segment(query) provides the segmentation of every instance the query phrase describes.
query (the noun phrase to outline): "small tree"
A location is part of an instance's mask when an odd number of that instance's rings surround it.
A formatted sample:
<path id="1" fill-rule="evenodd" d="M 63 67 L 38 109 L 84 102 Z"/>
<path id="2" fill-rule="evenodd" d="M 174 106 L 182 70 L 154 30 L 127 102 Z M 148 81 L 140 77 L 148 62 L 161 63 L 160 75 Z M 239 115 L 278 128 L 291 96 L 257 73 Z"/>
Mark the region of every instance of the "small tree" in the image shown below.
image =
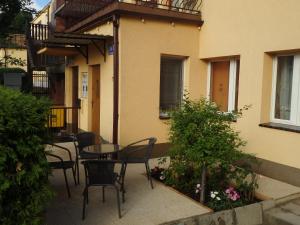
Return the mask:
<path id="1" fill-rule="evenodd" d="M 187 97 L 181 108 L 173 112 L 171 117 L 170 140 L 173 147 L 170 152 L 171 158 L 171 168 L 173 163 L 177 164 L 177 167 L 184 167 L 185 163 L 189 165 L 190 171 L 196 171 L 193 176 L 198 176 L 198 180 L 201 181 L 200 203 L 205 201 L 206 183 L 206 179 L 208 171 L 212 173 L 217 170 L 229 171 L 232 170 L 232 165 L 238 161 L 246 157 L 251 158 L 252 156 L 242 152 L 241 149 L 246 143 L 239 137 L 239 133 L 231 127 L 231 123 L 241 116 L 242 111 L 225 113 L 221 112 L 215 103 L 209 101 L 203 98 L 198 101 L 191 101 Z M 248 107 L 244 107 L 246 110 Z"/>
<path id="2" fill-rule="evenodd" d="M 0 86 L 0 180 L 0 224 L 7 225 L 13 225 L 17 224 L 28 225 L 37 225 L 42 224 L 41 217 L 46 204 L 52 194 L 49 188 L 48 179 L 49 168 L 44 151 L 44 145 L 46 137 L 46 126 L 50 103 L 47 99 L 37 99 L 30 95 L 25 95 L 18 91 L 11 90 Z"/>

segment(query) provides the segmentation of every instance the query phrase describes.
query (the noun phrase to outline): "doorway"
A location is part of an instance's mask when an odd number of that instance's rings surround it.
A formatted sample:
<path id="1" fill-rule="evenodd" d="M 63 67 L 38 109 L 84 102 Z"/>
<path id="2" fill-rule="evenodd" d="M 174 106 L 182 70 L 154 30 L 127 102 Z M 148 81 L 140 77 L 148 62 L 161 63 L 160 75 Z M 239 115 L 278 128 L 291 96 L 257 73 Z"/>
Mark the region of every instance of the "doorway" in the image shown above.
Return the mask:
<path id="1" fill-rule="evenodd" d="M 91 119 L 91 131 L 95 133 L 98 137 L 100 134 L 100 65 L 94 65 L 96 66 L 92 66 L 92 99 L 91 104 L 92 108 Z"/>

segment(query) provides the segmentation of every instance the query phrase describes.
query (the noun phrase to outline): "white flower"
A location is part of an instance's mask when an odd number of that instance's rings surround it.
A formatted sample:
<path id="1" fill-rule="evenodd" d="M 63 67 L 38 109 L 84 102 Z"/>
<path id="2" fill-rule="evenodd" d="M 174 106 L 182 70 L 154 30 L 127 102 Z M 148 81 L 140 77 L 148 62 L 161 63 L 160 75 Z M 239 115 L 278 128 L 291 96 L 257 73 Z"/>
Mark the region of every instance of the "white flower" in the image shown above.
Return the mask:
<path id="1" fill-rule="evenodd" d="M 211 192 L 210 195 L 210 197 L 214 199 L 216 196 L 214 192 Z"/>
<path id="2" fill-rule="evenodd" d="M 166 178 L 164 176 L 160 176 L 160 180 L 164 180 Z"/>
<path id="3" fill-rule="evenodd" d="M 220 193 L 216 191 L 215 190 L 214 194 L 217 195 Z"/>
<path id="4" fill-rule="evenodd" d="M 195 193 L 199 193 L 199 189 L 197 189 L 196 188 Z"/>
<path id="5" fill-rule="evenodd" d="M 199 185 L 198 183 L 196 187 L 199 189 L 201 187 L 200 183 Z"/>
<path id="6" fill-rule="evenodd" d="M 219 202 L 221 199 L 220 197 L 216 197 L 216 198 Z"/>

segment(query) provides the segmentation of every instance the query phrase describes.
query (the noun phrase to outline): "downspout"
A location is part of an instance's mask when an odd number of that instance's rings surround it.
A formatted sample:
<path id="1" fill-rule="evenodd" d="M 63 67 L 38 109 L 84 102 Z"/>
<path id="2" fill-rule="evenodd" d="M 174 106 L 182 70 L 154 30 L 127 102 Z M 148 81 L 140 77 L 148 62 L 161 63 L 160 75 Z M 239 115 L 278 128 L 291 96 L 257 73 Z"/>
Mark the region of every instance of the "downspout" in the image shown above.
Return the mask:
<path id="1" fill-rule="evenodd" d="M 118 132 L 119 112 L 119 15 L 114 15 L 113 18 L 113 41 L 114 45 L 113 64 L 113 142 L 114 144 L 118 144 Z"/>

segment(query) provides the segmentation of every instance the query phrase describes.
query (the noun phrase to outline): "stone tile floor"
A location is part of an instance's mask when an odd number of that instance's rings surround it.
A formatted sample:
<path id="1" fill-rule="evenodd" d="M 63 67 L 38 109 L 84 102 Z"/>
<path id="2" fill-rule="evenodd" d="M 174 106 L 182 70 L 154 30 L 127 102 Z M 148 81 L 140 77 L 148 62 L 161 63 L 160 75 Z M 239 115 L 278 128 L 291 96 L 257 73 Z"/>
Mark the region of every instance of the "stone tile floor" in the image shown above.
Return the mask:
<path id="1" fill-rule="evenodd" d="M 90 188 L 90 201 L 86 210 L 86 218 L 83 222 L 81 219 L 82 207 L 82 195 L 84 180 L 83 167 L 81 166 L 80 176 L 81 184 L 77 186 L 74 185 L 73 178 L 70 170 L 68 174 L 72 197 L 68 199 L 62 171 L 58 170 L 53 172 L 53 176 L 51 176 L 50 181 L 57 196 L 51 201 L 46 214 L 46 219 L 47 225 L 155 225 L 182 218 L 208 213 L 208 209 L 155 181 L 153 191 L 144 174 L 145 170 L 144 165 L 134 164 L 128 166 L 126 177 L 126 199 L 125 203 L 121 205 L 122 213 L 122 218 L 118 219 L 116 195 L 114 189 L 107 188 L 106 193 L 106 202 L 102 203 L 102 192 L 100 188 Z M 152 166 L 157 165 L 157 160 L 154 159 L 150 162 Z M 63 144 L 73 151 L 73 145 Z"/>

